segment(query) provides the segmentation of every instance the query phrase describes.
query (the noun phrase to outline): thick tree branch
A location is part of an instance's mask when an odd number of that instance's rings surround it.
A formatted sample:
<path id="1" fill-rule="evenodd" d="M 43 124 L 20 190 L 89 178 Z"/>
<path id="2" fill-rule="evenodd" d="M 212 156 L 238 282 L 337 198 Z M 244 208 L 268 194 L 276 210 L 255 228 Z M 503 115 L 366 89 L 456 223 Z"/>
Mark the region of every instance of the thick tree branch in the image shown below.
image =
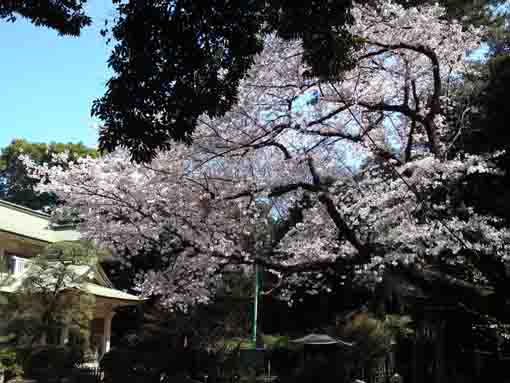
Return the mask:
<path id="1" fill-rule="evenodd" d="M 422 122 L 425 128 L 432 151 L 436 156 L 441 157 L 442 155 L 438 140 L 436 128 L 434 122 L 435 117 L 440 113 L 440 98 L 442 86 L 441 83 L 439 60 L 434 50 L 424 45 L 412 45 L 404 43 L 394 44 L 383 44 L 376 42 L 370 42 L 379 47 L 391 50 L 404 49 L 420 53 L 428 57 L 432 64 L 433 90 L 432 94 L 427 106 L 428 106 L 429 110 Z"/>
<path id="2" fill-rule="evenodd" d="M 312 126 L 320 124 L 327 120 L 328 120 L 338 114 L 346 110 L 351 106 L 349 105 L 342 105 L 324 116 L 307 124 L 307 127 L 312 127 Z"/>
<path id="3" fill-rule="evenodd" d="M 409 282 L 421 287 L 426 291 L 429 291 L 431 294 L 435 292 L 441 291 L 445 294 L 451 294 L 452 296 L 465 297 L 472 305 L 477 301 L 479 305 L 490 295 L 494 293 L 492 289 L 479 286 L 462 280 L 449 275 L 446 273 L 430 268 L 420 268 L 412 266 L 401 269 L 397 272 L 401 273 Z"/>
<path id="4" fill-rule="evenodd" d="M 333 201 L 329 195 L 329 193 L 321 193 L 319 196 L 319 200 L 325 207 L 330 217 L 339 231 L 339 236 L 343 236 L 359 253 L 360 260 L 364 261 L 368 261 L 370 254 L 370 249 L 357 238 L 356 234 L 347 224 L 341 215 L 338 211 Z"/>
<path id="5" fill-rule="evenodd" d="M 278 197 L 290 192 L 295 191 L 301 189 L 306 190 L 312 192 L 318 192 L 324 189 L 321 185 L 314 185 L 304 182 L 297 182 L 295 183 L 288 184 L 277 186 L 271 188 L 268 194 L 269 197 Z M 248 197 L 258 193 L 263 192 L 266 188 L 256 188 L 258 189 L 247 190 L 228 196 L 222 198 L 225 200 L 234 200 L 239 198 Z"/>
<path id="6" fill-rule="evenodd" d="M 357 237 L 356 233 L 349 227 L 338 210 L 328 191 L 324 191 L 319 194 L 319 200 L 325 207 L 330 217 L 339 231 L 339 239 L 343 239 L 343 236 L 357 250 L 361 259 L 364 260 L 369 258 L 370 254 L 369 248 L 362 243 Z M 308 158 L 308 165 L 315 185 L 320 185 L 321 181 L 320 176 L 315 167 L 312 158 Z"/>
<path id="7" fill-rule="evenodd" d="M 388 104 L 383 102 L 377 103 L 368 103 L 360 100 L 357 104 L 371 111 L 378 111 L 397 112 L 414 119 L 422 124 L 424 122 L 424 118 L 415 111 L 408 106 L 404 104 L 398 105 L 392 104 Z"/>
<path id="8" fill-rule="evenodd" d="M 313 204 L 308 194 L 304 194 L 302 198 L 298 201 L 296 201 L 293 207 L 289 209 L 289 214 L 284 220 L 277 223 L 272 233 L 271 243 L 271 247 L 274 249 L 291 229 L 295 227 L 297 223 L 302 222 L 304 217 L 302 212 L 306 209 L 310 208 Z"/>
<path id="9" fill-rule="evenodd" d="M 409 131 L 407 144 L 405 149 L 404 160 L 407 163 L 411 158 L 413 142 L 413 139 L 416 127 L 416 120 L 412 119 L 411 122 L 411 127 Z"/>
<path id="10" fill-rule="evenodd" d="M 275 141 L 271 140 L 272 141 L 259 142 L 261 143 L 253 144 L 251 147 L 255 149 L 263 148 L 264 147 L 268 147 L 272 146 L 278 148 L 283 154 L 285 159 L 291 159 L 292 157 L 290 153 L 284 145 Z"/>

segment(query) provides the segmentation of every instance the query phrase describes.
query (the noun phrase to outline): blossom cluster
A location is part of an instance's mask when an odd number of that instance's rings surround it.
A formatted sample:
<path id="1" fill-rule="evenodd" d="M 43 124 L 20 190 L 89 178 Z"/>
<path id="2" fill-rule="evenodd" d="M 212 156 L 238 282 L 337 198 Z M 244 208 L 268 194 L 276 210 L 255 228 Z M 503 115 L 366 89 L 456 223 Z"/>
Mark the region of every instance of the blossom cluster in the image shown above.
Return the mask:
<path id="1" fill-rule="evenodd" d="M 168 266 L 139 276 L 138 287 L 143 293 L 161 295 L 168 306 L 184 308 L 188 305 L 210 301 L 223 270 L 244 269 L 255 262 L 262 263 L 291 286 L 307 283 L 312 294 L 321 291 L 321 279 L 344 262 L 354 262 L 359 273 L 377 278 L 386 265 L 413 264 L 449 251 L 453 255 L 466 246 L 479 252 L 506 256 L 510 234 L 493 223 L 495 219 L 468 209 L 468 214 L 460 215 L 458 203 L 450 194 L 469 174 L 495 171 L 483 157 L 466 157 L 447 160 L 448 130 L 444 116 L 448 100 L 446 86 L 458 80 L 469 63 L 466 55 L 479 44 L 480 30 L 462 28 L 459 23 L 446 21 L 443 8 L 437 5 L 405 8 L 388 0 L 381 0 L 371 5 L 355 5 L 351 31 L 362 43 L 355 53 L 356 67 L 332 80 L 308 78 L 300 41 L 287 42 L 271 35 L 239 89 L 239 101 L 226 115 L 216 118 L 202 117 L 191 146 L 175 143 L 170 150 L 161 153 L 149 164 L 131 163 L 127 151 L 119 150 L 96 159 L 83 158 L 65 168 L 35 165 L 28 157 L 24 160 L 33 177 L 41 179 L 38 190 L 55 193 L 67 206 L 79 212 L 81 235 L 121 255 L 138 256 L 149 250 L 158 252 Z M 288 288 L 283 295 L 292 300 Z M 271 230 L 276 220 L 279 230 Z"/>

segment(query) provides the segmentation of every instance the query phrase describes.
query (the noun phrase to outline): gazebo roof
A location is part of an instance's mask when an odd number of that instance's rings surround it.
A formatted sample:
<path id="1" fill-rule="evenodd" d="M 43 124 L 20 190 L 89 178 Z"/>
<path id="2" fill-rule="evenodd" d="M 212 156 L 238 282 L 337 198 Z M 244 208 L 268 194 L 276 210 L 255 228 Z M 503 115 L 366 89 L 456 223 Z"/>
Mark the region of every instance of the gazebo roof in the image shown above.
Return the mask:
<path id="1" fill-rule="evenodd" d="M 318 334 L 312 333 L 310 334 L 298 339 L 291 340 L 291 342 L 303 344 L 308 345 L 328 345 L 333 344 L 351 347 L 355 344 L 346 342 L 338 338 L 334 338 L 326 334 Z"/>

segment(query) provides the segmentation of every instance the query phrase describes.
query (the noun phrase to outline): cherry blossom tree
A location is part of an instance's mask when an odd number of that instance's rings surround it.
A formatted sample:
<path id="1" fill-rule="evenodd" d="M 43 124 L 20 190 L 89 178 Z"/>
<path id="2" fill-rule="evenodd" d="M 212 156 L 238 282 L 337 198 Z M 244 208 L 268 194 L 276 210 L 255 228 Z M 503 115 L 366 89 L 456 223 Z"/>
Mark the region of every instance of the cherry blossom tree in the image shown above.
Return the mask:
<path id="1" fill-rule="evenodd" d="M 191 146 L 175 145 L 147 164 L 130 163 L 128 151 L 119 150 L 97 159 L 80 159 L 65 170 L 57 166 L 37 166 L 25 157 L 25 162 L 34 177 L 40 178 L 39 190 L 52 192 L 80 213 L 82 236 L 121 254 L 129 253 L 124 262 L 129 268 L 130 258 L 148 250 L 160 252 L 164 267 L 140 275 L 138 286 L 145 294 L 160 294 L 168 306 L 183 308 L 191 304 L 208 302 L 221 279 L 222 272 L 260 263 L 282 280 L 280 294 L 292 302 L 292 285 L 307 285 L 311 294 L 333 287 L 323 281 L 353 267 L 361 280 L 377 283 L 386 267 L 405 267 L 426 272 L 423 265 L 445 254 L 455 263 L 463 252 L 506 259 L 510 232 L 498 224 L 498 218 L 481 214 L 464 202 L 458 192 L 466 178 L 475 173 L 498 172 L 491 165 L 491 158 L 451 153 L 458 132 L 450 132 L 445 119 L 453 101 L 449 96 L 450 87 L 461 81 L 464 70 L 470 65 L 467 54 L 480 45 L 481 31 L 444 18 L 444 9 L 437 5 L 405 8 L 388 0 L 381 0 L 370 5 L 356 5 L 353 10 L 355 21 L 351 28 L 357 42 L 354 69 L 330 79 L 313 78 L 303 60 L 303 50 L 300 41 L 288 42 L 271 36 L 241 85 L 237 104 L 223 118 L 201 118 Z M 277 217 L 276 230 L 267 230 L 267 221 Z"/>

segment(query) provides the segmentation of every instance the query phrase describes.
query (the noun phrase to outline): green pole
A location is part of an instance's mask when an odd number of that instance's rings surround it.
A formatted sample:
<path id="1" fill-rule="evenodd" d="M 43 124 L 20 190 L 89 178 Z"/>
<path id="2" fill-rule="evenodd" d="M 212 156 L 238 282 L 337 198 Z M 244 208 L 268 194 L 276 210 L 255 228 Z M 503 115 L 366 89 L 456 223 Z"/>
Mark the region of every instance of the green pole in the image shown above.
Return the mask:
<path id="1" fill-rule="evenodd" d="M 258 308 L 259 286 L 259 279 L 258 266 L 255 262 L 254 267 L 254 275 L 255 280 L 254 285 L 254 303 L 253 318 L 252 341 L 254 344 L 256 349 L 257 343 L 257 338 L 258 316 Z"/>

